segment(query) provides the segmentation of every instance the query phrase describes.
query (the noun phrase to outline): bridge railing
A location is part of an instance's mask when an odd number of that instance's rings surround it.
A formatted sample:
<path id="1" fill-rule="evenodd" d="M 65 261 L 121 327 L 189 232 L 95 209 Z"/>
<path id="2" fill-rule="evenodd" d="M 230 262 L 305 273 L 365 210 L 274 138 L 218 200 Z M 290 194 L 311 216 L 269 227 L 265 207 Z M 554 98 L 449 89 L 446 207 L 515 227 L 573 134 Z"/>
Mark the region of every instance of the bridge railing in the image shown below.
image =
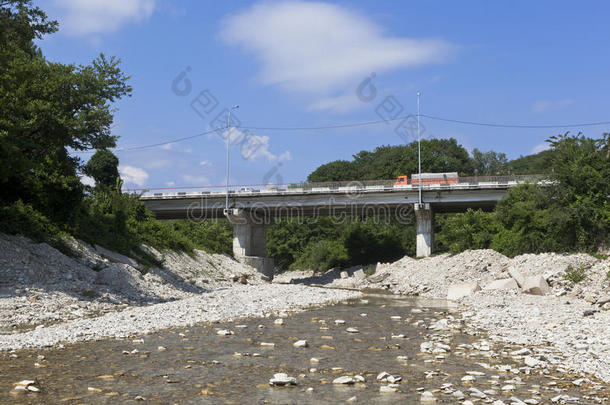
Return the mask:
<path id="1" fill-rule="evenodd" d="M 241 193 L 259 193 L 280 191 L 291 192 L 342 191 L 376 189 L 392 189 L 396 187 L 415 188 L 419 186 L 416 180 L 410 179 L 404 184 L 396 185 L 397 179 L 390 179 L 386 180 L 362 180 L 319 182 L 303 182 L 271 184 L 229 185 L 230 194 Z M 550 175 L 540 174 L 532 175 L 473 176 L 465 176 L 459 177 L 455 181 L 444 178 L 436 179 L 432 178 L 422 179 L 422 189 L 446 185 L 496 185 L 523 183 L 535 183 L 549 179 Z M 128 193 L 143 193 L 147 197 L 167 195 L 174 195 L 183 196 L 205 194 L 220 194 L 226 192 L 225 186 L 189 186 L 185 187 L 165 187 L 153 188 L 123 189 Z"/>

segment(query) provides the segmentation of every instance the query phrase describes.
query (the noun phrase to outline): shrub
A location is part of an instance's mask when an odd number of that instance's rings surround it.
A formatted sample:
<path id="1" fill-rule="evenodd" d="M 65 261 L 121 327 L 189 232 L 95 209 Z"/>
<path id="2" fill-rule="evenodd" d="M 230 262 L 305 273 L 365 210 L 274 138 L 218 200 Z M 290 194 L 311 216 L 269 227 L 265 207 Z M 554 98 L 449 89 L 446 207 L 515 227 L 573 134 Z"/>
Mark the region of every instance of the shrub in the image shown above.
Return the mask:
<path id="1" fill-rule="evenodd" d="M 564 279 L 573 283 L 577 283 L 582 281 L 585 277 L 585 267 L 586 266 L 582 265 L 575 269 L 571 266 L 569 266 L 564 275 Z"/>

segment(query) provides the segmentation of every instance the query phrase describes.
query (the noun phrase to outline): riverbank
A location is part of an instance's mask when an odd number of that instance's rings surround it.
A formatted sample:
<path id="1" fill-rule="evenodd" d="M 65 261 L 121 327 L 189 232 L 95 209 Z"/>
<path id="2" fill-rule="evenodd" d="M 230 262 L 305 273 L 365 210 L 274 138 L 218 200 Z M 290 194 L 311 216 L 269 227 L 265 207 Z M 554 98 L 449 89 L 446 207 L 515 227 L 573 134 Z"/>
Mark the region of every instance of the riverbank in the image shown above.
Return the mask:
<path id="1" fill-rule="evenodd" d="M 321 274 L 290 272 L 277 276 L 274 282 L 350 288 L 359 290 L 383 289 L 396 294 L 437 298 L 448 298 L 448 293 L 461 308 L 462 320 L 471 327 L 485 330 L 494 340 L 535 346 L 540 345 L 552 346 L 559 350 L 563 358 L 562 362 L 569 370 L 591 373 L 606 381 L 610 381 L 610 298 L 610 259 L 600 259 L 584 254 L 563 255 L 557 254 L 521 255 L 511 259 L 491 250 L 477 250 L 454 255 L 445 254 L 423 259 L 404 258 L 394 263 L 334 270 Z M 513 278 L 537 277 L 549 285 L 545 295 L 525 294 Z M 456 286 L 464 296 L 455 296 Z"/>

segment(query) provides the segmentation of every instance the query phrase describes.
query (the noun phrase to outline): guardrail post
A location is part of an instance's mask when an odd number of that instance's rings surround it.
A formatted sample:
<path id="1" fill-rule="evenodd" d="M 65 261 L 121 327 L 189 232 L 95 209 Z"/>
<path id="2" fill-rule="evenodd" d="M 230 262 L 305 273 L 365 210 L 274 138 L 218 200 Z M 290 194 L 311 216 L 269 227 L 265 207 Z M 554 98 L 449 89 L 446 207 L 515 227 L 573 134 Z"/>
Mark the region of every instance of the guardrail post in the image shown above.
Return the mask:
<path id="1" fill-rule="evenodd" d="M 417 234 L 416 235 L 416 257 L 427 257 L 431 255 L 433 250 L 434 233 L 433 226 L 433 214 L 432 209 L 429 203 L 423 203 L 421 204 L 417 203 L 413 205 L 416 219 Z"/>

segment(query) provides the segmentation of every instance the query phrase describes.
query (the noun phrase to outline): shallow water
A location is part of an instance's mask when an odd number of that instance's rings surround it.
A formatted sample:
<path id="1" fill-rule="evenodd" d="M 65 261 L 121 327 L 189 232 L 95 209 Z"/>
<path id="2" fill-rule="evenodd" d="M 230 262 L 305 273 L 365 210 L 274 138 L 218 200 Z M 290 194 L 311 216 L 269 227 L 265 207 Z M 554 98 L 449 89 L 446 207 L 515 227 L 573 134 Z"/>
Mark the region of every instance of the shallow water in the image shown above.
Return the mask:
<path id="1" fill-rule="evenodd" d="M 476 342 L 485 338 L 458 332 L 432 332 L 423 326 L 452 313 L 442 301 L 427 301 L 368 294 L 365 301 L 358 300 L 294 314 L 284 319 L 284 325 L 274 325 L 275 318 L 246 320 L 179 328 L 125 340 L 111 339 L 67 345 L 64 349 L 17 350 L 18 358 L 11 358 L 8 353 L 0 354 L 0 404 L 78 404 L 154 403 L 165 404 L 265 404 L 338 403 L 355 396 L 360 403 L 392 404 L 397 403 L 420 403 L 421 388 L 434 393 L 438 403 L 459 403 L 449 394 L 438 391 L 442 384 L 449 383 L 466 394 L 472 386 L 482 391 L 494 388 L 498 393 L 489 396 L 509 403 L 512 395 L 522 400 L 534 397 L 543 404 L 561 393 L 580 398 L 580 403 L 596 403 L 582 398 L 589 394 L 608 398 L 607 387 L 600 390 L 588 385 L 577 387 L 570 382 L 577 378 L 552 371 L 549 375 L 504 373 L 483 367 L 477 363 L 512 365 L 517 368 L 523 366 L 507 355 L 490 359 L 490 352 L 457 349 L 459 344 Z M 443 359 L 435 359 L 435 355 L 420 353 L 420 344 L 432 334 L 443 335 L 443 341 L 453 348 Z M 403 377 L 397 393 L 379 393 L 380 383 L 374 379 L 382 370 Z M 9 393 L 13 383 L 23 379 L 37 379 L 43 392 L 14 395 Z M 268 380 L 280 371 L 298 379 L 296 387 L 269 387 Z M 348 386 L 331 384 L 335 377 L 356 374 L 364 375 L 366 382 Z M 460 379 L 469 371 L 481 371 L 485 376 L 477 376 L 474 384 L 463 384 Z M 516 384 L 516 390 L 504 393 L 499 389 L 517 376 L 524 384 Z M 307 339 L 309 348 L 294 348 L 292 344 L 299 339 Z M 216 332 L 221 329 L 231 330 L 235 335 L 219 336 Z M 261 342 L 275 342 L 274 348 L 260 347 Z M 504 344 L 493 345 L 493 351 L 502 352 Z M 348 327 L 358 328 L 358 333 L 345 332 Z M 519 348 L 515 345 L 507 345 L 505 352 Z M 344 325 L 334 324 L 336 319 L 346 320 Z M 392 338 L 393 334 L 403 334 L 407 338 Z M 312 357 L 320 359 L 318 364 L 309 362 Z M 397 360 L 397 356 L 407 356 L 408 360 Z M 145 343 L 133 343 L 140 337 Z M 411 312 L 416 306 L 422 312 Z M 436 370 L 435 376 L 425 374 Z M 539 390 L 538 396 L 529 390 Z M 398 321 L 390 316 L 401 316 Z M 160 345 L 167 349 L 158 351 Z M 144 401 L 135 400 L 139 395 Z"/>

